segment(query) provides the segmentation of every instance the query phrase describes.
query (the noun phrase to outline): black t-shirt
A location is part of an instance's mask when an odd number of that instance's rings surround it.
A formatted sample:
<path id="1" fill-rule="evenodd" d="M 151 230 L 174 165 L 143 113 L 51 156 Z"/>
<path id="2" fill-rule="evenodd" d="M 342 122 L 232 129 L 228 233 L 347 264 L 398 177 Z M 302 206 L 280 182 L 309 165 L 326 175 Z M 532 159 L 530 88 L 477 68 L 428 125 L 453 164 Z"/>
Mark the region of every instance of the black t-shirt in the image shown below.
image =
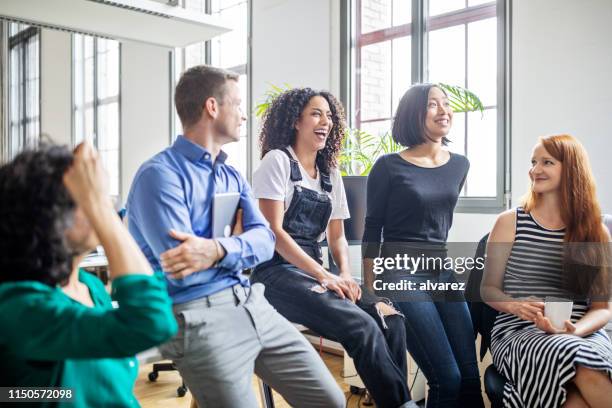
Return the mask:
<path id="1" fill-rule="evenodd" d="M 366 258 L 377 257 L 381 240 L 387 243 L 402 242 L 418 242 L 445 243 L 452 223 L 453 212 L 468 172 L 469 162 L 465 156 L 452 153 L 448 162 L 438 167 L 432 168 L 421 167 L 404 160 L 397 152 L 383 156 L 377 160 L 369 175 L 367 183 L 367 210 L 363 240 Z"/>

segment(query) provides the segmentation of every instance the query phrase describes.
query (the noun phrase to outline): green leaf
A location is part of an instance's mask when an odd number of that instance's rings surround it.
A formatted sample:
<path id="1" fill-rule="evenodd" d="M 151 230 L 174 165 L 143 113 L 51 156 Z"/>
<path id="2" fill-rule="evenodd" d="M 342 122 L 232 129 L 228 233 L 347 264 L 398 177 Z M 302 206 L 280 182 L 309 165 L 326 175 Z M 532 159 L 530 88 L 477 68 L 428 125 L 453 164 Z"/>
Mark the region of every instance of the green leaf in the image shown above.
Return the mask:
<path id="1" fill-rule="evenodd" d="M 292 86 L 286 83 L 281 87 L 273 84 L 267 83 L 271 87 L 266 91 L 264 100 L 255 106 L 254 113 L 258 118 L 262 118 L 276 97 L 277 97 L 286 91 L 293 88 Z"/>
<path id="2" fill-rule="evenodd" d="M 458 86 L 442 83 L 438 83 L 437 86 L 438 86 L 446 91 L 448 95 L 450 104 L 453 111 L 457 113 L 466 112 L 480 111 L 482 117 L 484 109 L 484 105 L 477 95 L 465 88 Z"/>

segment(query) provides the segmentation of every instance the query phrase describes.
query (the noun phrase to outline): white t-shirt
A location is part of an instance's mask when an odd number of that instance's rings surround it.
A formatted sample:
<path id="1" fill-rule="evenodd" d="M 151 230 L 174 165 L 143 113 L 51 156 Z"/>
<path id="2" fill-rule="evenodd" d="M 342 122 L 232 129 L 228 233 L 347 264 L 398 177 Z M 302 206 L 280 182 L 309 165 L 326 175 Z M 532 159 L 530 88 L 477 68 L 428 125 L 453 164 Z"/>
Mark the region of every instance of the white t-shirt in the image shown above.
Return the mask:
<path id="1" fill-rule="evenodd" d="M 265 155 L 257 169 L 254 173 L 252 182 L 254 197 L 273 200 L 284 201 L 284 211 L 288 209 L 292 199 L 295 185 L 298 185 L 324 194 L 320 181 L 320 174 L 317 170 L 317 178 L 313 179 L 299 163 L 302 180 L 293 183 L 290 178 L 290 160 L 282 150 L 272 150 Z M 339 170 L 335 168 L 330 170 L 330 178 L 332 186 L 332 193 L 327 193 L 331 200 L 332 208 L 330 219 L 346 219 L 350 217 L 344 186 Z M 295 154 L 291 147 L 286 148 L 295 159 Z M 319 238 L 319 242 L 325 238 L 325 232 Z"/>

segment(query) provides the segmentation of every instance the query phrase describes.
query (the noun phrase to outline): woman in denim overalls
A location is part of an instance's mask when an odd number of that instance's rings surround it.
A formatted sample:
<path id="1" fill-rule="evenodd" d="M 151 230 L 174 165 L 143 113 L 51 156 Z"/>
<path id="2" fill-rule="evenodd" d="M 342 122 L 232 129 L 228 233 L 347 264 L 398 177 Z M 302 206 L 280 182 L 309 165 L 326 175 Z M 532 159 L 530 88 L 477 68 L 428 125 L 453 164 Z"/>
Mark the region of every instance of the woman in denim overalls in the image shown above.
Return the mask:
<path id="1" fill-rule="evenodd" d="M 286 91 L 274 100 L 266 113 L 260 137 L 263 159 L 253 178 L 254 196 L 259 199 L 260 207 L 276 235 L 276 251 L 273 259 L 257 267 L 252 276 L 252 281 L 266 284 L 265 294 L 270 303 L 290 321 L 304 325 L 323 337 L 340 342 L 354 360 L 358 373 L 379 407 L 417 407 L 411 400 L 406 381 L 406 368 L 405 331 L 403 318 L 394 308 L 362 290 L 351 276 L 348 255 L 348 245 L 344 234 L 343 219 L 349 216 L 341 177 L 337 167 L 337 159 L 345 129 L 343 108 L 330 93 L 305 88 Z M 336 275 L 324 270 L 320 242 L 325 236 L 340 273 Z"/>

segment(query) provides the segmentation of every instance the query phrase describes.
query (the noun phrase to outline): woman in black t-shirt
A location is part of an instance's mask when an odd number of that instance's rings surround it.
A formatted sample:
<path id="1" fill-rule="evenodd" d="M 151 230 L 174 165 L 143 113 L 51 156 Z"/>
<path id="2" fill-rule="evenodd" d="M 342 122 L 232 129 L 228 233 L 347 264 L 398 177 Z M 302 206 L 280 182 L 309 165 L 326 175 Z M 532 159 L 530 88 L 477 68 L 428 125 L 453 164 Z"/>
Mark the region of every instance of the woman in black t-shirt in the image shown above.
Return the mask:
<path id="1" fill-rule="evenodd" d="M 467 158 L 444 149 L 449 141 L 446 137 L 452 124 L 453 113 L 446 94 L 442 88 L 428 83 L 411 87 L 401 99 L 395 117 L 392 132 L 393 140 L 407 148 L 401 152 L 383 156 L 374 165 L 368 179 L 367 196 L 367 210 L 364 235 L 364 278 L 367 286 L 376 290 L 383 290 L 394 299 L 404 315 L 407 332 L 407 348 L 428 380 L 429 390 L 427 407 L 483 407 L 471 320 L 466 303 L 461 292 L 455 291 L 419 290 L 421 283 L 428 286 L 455 282 L 452 270 L 436 267 L 408 269 L 403 263 L 385 271 L 380 258 L 406 259 L 446 258 L 446 241 L 457 199 L 465 181 L 469 167 Z M 400 282 L 401 291 L 381 285 Z M 373 272 L 380 274 L 375 278 Z"/>

